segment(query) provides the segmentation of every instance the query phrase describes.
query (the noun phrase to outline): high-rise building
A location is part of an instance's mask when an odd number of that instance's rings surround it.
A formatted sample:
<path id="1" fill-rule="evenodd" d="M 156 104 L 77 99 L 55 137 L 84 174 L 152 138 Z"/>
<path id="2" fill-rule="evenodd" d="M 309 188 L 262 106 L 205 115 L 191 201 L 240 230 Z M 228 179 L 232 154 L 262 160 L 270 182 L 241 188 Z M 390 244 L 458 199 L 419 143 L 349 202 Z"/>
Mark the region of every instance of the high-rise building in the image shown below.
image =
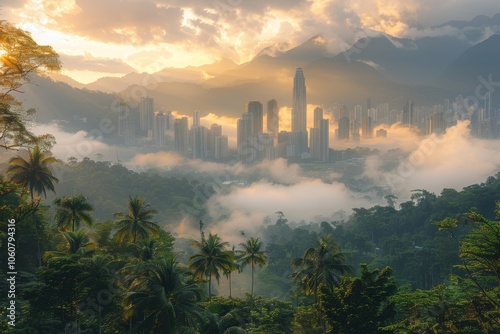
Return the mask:
<path id="1" fill-rule="evenodd" d="M 263 133 L 263 106 L 261 102 L 259 101 L 251 101 L 247 103 L 247 112 L 250 116 L 251 114 L 252 122 L 252 134 L 254 135 L 258 135 L 262 133 Z"/>
<path id="2" fill-rule="evenodd" d="M 168 139 L 169 121 L 169 114 L 165 115 L 165 113 L 160 111 L 161 112 L 156 113 L 154 119 L 153 134 L 153 138 L 154 144 L 158 147 L 163 148 L 167 146 Z M 170 115 L 171 117 L 171 112 Z"/>
<path id="3" fill-rule="evenodd" d="M 217 136 L 215 139 L 215 158 L 217 159 L 221 159 L 228 158 L 229 156 L 228 141 L 228 137 L 226 136 Z"/>
<path id="4" fill-rule="evenodd" d="M 280 131 L 278 135 L 278 143 L 276 149 L 276 155 L 277 157 L 286 158 L 290 155 L 286 154 L 288 153 L 288 147 L 290 146 L 291 138 L 291 132 L 285 131 Z"/>
<path id="5" fill-rule="evenodd" d="M 293 95 L 292 123 L 292 132 L 299 131 L 307 131 L 307 112 L 306 91 L 305 78 L 303 73 L 302 68 L 297 68 L 294 78 Z"/>
<path id="6" fill-rule="evenodd" d="M 311 128 L 310 129 L 309 133 L 310 137 L 309 143 L 310 145 L 310 151 L 311 155 L 314 160 L 320 160 L 320 153 L 321 155 L 320 148 L 320 131 L 319 127 Z"/>
<path id="7" fill-rule="evenodd" d="M 318 107 L 317 106 L 314 110 L 314 128 L 319 128 L 320 124 L 320 122 L 323 118 L 323 109 Z"/>
<path id="8" fill-rule="evenodd" d="M 127 104 L 123 102 L 121 102 L 118 107 L 118 136 L 123 137 L 123 143 L 127 146 L 136 145 L 136 113 L 132 112 Z"/>
<path id="9" fill-rule="evenodd" d="M 319 152 L 320 150 L 319 157 L 319 161 L 325 162 L 329 161 L 329 121 L 326 119 L 322 119 L 321 121 L 320 119 L 319 130 Z"/>
<path id="10" fill-rule="evenodd" d="M 255 149 L 251 146 L 253 146 L 252 138 L 253 128 L 253 120 L 252 115 L 247 113 L 243 113 L 241 118 L 237 122 L 237 147 L 238 159 L 243 162 L 247 163 L 255 160 Z"/>
<path id="11" fill-rule="evenodd" d="M 298 67 L 296 71 L 293 80 L 293 98 L 292 121 L 292 132 L 301 131 L 307 131 L 307 111 L 306 88 L 306 82 L 302 68 Z"/>
<path id="12" fill-rule="evenodd" d="M 207 157 L 208 145 L 208 131 L 206 127 L 202 126 L 194 126 L 192 129 L 192 137 L 193 135 L 192 144 L 192 159 L 203 159 Z"/>
<path id="13" fill-rule="evenodd" d="M 208 156 L 215 156 L 216 139 L 217 137 L 222 136 L 222 126 L 217 124 L 212 124 L 208 132 Z"/>
<path id="14" fill-rule="evenodd" d="M 362 134 L 363 138 L 367 139 L 368 138 L 372 138 L 373 134 L 373 123 L 372 118 L 369 113 L 369 110 L 367 110 L 362 112 L 361 125 Z"/>
<path id="15" fill-rule="evenodd" d="M 149 139 L 150 135 L 150 132 L 152 132 L 154 124 L 154 99 L 149 97 L 142 97 L 139 106 L 139 115 L 140 117 L 139 122 L 140 126 L 140 130 L 144 132 Z"/>
<path id="16" fill-rule="evenodd" d="M 270 160 L 275 159 L 274 139 L 273 134 L 269 133 L 265 133 L 263 134 L 259 134 L 257 138 L 257 141 L 255 147 L 257 154 L 257 158 L 259 161 L 266 160 L 264 159 Z"/>
<path id="17" fill-rule="evenodd" d="M 279 110 L 277 101 L 274 99 L 272 99 L 268 101 L 267 106 L 267 132 L 272 133 L 274 137 L 274 141 L 276 145 L 277 141 L 277 140 L 279 132 Z"/>
<path id="18" fill-rule="evenodd" d="M 174 144 L 175 150 L 178 154 L 183 156 L 187 156 L 188 152 L 189 133 L 188 128 L 188 117 L 183 117 L 180 119 L 176 119 L 174 123 Z"/>
<path id="19" fill-rule="evenodd" d="M 193 122 L 192 127 L 200 126 L 200 112 L 199 110 L 195 110 L 193 113 Z"/>
<path id="20" fill-rule="evenodd" d="M 339 119 L 338 126 L 338 139 L 341 140 L 349 140 L 350 127 L 350 123 L 349 118 L 345 117 L 343 117 Z"/>
<path id="21" fill-rule="evenodd" d="M 412 125 L 414 120 L 413 121 L 414 115 L 414 108 L 413 103 L 410 99 L 405 105 L 402 114 L 401 121 L 402 125 Z"/>
<path id="22" fill-rule="evenodd" d="M 305 79 L 302 68 L 297 68 L 294 78 L 293 93 L 292 123 L 292 144 L 294 147 L 294 152 L 296 156 L 300 155 L 307 151 L 308 138 L 307 133 L 307 111 L 306 90 Z"/>

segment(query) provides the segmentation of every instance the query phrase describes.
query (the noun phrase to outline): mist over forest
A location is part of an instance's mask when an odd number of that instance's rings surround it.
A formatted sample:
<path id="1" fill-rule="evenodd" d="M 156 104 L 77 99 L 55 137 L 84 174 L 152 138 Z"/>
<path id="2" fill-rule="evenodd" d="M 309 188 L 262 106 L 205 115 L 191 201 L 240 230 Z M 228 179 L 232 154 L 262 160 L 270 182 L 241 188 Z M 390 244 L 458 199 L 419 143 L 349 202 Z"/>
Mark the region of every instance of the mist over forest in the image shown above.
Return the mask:
<path id="1" fill-rule="evenodd" d="M 391 4 L 382 1 L 260 2 L 218 0 L 201 6 L 195 2 L 115 1 L 104 2 L 12 0 L 0 7 L 0 333 L 307 334 L 500 333 L 500 81 L 500 20 L 495 1 L 483 0 L 476 4 L 415 2 Z"/>

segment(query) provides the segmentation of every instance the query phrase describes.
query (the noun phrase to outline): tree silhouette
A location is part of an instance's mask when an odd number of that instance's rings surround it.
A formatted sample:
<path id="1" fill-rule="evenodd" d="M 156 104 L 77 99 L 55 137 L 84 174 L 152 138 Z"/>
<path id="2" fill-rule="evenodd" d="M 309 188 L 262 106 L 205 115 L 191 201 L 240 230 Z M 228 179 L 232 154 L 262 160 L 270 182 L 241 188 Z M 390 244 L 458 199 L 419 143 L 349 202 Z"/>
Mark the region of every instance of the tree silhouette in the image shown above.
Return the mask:
<path id="1" fill-rule="evenodd" d="M 320 284 L 323 284 L 331 289 L 338 284 L 340 276 L 351 273 L 352 269 L 347 263 L 346 256 L 340 249 L 331 236 L 327 235 L 320 238 L 315 246 L 307 249 L 302 257 L 296 258 L 291 262 L 294 269 L 292 276 L 294 282 L 303 290 L 306 295 L 313 294 L 315 297 L 315 304 L 317 304 L 317 295 Z"/>
<path id="2" fill-rule="evenodd" d="M 41 151 L 39 147 L 35 146 L 32 150 L 28 150 L 28 155 L 27 160 L 20 156 L 17 156 L 10 159 L 7 173 L 10 177 L 10 180 L 28 189 L 30 193 L 31 201 L 34 202 L 34 197 L 35 193 L 39 195 L 43 194 L 46 198 L 46 189 L 52 190 L 55 194 L 54 182 L 58 183 L 58 180 L 52 173 L 49 166 L 57 162 L 55 158 Z M 33 213 L 33 220 L 35 224 L 35 233 L 37 244 L 39 265 L 41 265 L 41 254 L 40 243 L 38 233 L 38 227 L 35 210 Z"/>
<path id="3" fill-rule="evenodd" d="M 115 214 L 116 220 L 115 222 L 118 228 L 117 235 L 117 239 L 120 243 L 127 238 L 130 242 L 135 244 L 138 239 L 147 239 L 149 236 L 158 234 L 159 227 L 157 224 L 151 221 L 153 217 L 158 211 L 151 209 L 150 204 L 145 203 L 145 198 L 134 197 L 130 197 L 128 203 L 128 210 L 126 213 L 120 212 Z"/>
<path id="4" fill-rule="evenodd" d="M 136 277 L 132 282 L 130 290 L 125 299 L 125 304 L 130 305 L 128 317 L 136 316 L 140 321 L 137 329 L 152 333 L 176 333 L 181 326 L 192 327 L 195 319 L 200 317 L 200 310 L 196 303 L 200 300 L 201 292 L 197 284 L 189 280 L 190 271 L 179 266 L 175 256 L 169 256 L 160 259 L 147 262 L 143 270 L 136 273 Z"/>
<path id="5" fill-rule="evenodd" d="M 82 194 L 76 196 L 57 198 L 54 202 L 57 207 L 55 215 L 55 220 L 56 224 L 60 227 L 64 227 L 71 225 L 73 232 L 75 229 L 80 227 L 80 223 L 83 222 L 90 226 L 91 226 L 93 221 L 92 217 L 89 212 L 93 211 L 93 207 Z"/>
<path id="6" fill-rule="evenodd" d="M 240 252 L 241 256 L 240 261 L 243 268 L 248 265 L 250 265 L 252 270 L 251 289 L 251 296 L 253 299 L 254 291 L 254 276 L 255 266 L 257 265 L 261 267 L 265 266 L 267 263 L 267 257 L 262 249 L 263 243 L 257 238 L 250 237 L 246 243 L 241 243 L 240 246 L 244 249 Z"/>
<path id="7" fill-rule="evenodd" d="M 209 233 L 209 235 L 207 239 L 200 242 L 196 241 L 192 241 L 192 245 L 198 248 L 198 252 L 191 256 L 189 260 L 189 268 L 194 271 L 195 276 L 199 281 L 205 277 L 208 279 L 209 289 L 209 300 L 211 300 L 211 287 L 212 277 L 216 278 L 217 283 L 219 283 L 220 276 L 220 272 L 226 273 L 228 269 L 234 267 L 234 253 L 225 249 L 229 245 L 227 242 L 223 242 L 218 235 Z"/>

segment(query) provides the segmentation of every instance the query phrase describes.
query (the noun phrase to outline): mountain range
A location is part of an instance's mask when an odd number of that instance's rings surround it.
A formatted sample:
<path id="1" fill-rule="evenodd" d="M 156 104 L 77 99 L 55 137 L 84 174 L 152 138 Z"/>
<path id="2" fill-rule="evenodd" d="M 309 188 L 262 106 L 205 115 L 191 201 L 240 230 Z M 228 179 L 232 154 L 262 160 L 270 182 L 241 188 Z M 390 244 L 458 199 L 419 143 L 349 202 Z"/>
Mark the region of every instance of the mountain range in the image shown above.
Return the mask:
<path id="1" fill-rule="evenodd" d="M 204 115 L 211 112 L 219 115 L 238 116 L 244 111 L 246 102 L 250 100 L 260 100 L 264 102 L 274 97 L 283 106 L 291 106 L 293 75 L 297 67 L 303 67 L 308 91 L 308 103 L 322 105 L 327 108 L 335 104 L 345 104 L 349 107 L 359 104 L 363 105 L 369 96 L 374 104 L 388 102 L 392 108 L 401 108 L 409 98 L 417 105 L 425 105 L 442 103 L 443 98 L 453 98 L 458 95 L 473 95 L 480 75 L 486 78 L 491 74 L 493 82 L 500 81 L 500 13 L 492 17 L 480 16 L 470 21 L 451 21 L 429 29 L 435 34 L 418 38 L 398 38 L 382 33 L 374 33 L 360 40 L 342 53 L 333 55 L 321 35 L 314 36 L 300 45 L 291 48 L 285 43 L 269 46 L 256 55 L 251 61 L 239 65 L 228 59 L 223 59 L 215 63 L 196 67 L 176 68 L 167 68 L 155 73 L 131 73 L 121 78 L 102 78 L 88 85 L 80 85 L 60 75 L 53 80 L 66 80 L 66 84 L 39 77 L 40 84 L 28 86 L 23 96 L 30 106 L 36 105 L 40 111 L 40 121 L 62 120 L 64 125 L 73 129 L 80 127 L 92 129 L 105 114 L 113 118 L 112 107 L 118 97 L 132 102 L 138 98 L 138 92 L 155 98 L 156 109 L 175 110 L 188 115 L 197 108 Z M 443 28 L 455 30 L 456 34 L 442 34 L 438 32 Z M 494 93 L 494 107 L 497 100 Z"/>

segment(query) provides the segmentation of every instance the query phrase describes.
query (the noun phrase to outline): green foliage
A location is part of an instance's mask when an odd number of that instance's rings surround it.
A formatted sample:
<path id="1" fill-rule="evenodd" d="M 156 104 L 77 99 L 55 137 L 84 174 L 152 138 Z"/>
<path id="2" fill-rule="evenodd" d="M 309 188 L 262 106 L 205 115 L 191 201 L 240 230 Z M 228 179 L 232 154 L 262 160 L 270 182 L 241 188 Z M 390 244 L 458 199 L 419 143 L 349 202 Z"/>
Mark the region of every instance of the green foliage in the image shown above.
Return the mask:
<path id="1" fill-rule="evenodd" d="M 54 177 L 49 167 L 58 161 L 54 157 L 48 156 L 47 152 L 42 152 L 39 146 L 35 146 L 32 150 L 28 150 L 28 158 L 26 159 L 20 156 L 15 157 L 10 159 L 9 164 L 10 165 L 7 171 L 7 175 L 10 175 L 11 181 L 29 189 L 32 201 L 36 192 L 39 195 L 43 194 L 46 198 L 46 189 L 55 192 L 54 186 L 54 182 L 58 182 L 58 178 Z"/>
<path id="2" fill-rule="evenodd" d="M 339 283 L 341 275 L 349 274 L 352 270 L 347 263 L 347 259 L 344 253 L 340 249 L 331 236 L 323 236 L 316 241 L 316 245 L 305 250 L 304 255 L 300 258 L 294 259 L 292 263 L 293 270 L 292 277 L 296 285 L 307 295 L 311 294 L 317 297 L 319 286 L 324 285 L 331 289 Z"/>
<path id="3" fill-rule="evenodd" d="M 321 302 L 327 322 L 331 328 L 330 333 L 350 334 L 377 333 L 383 333 L 381 327 L 389 323 L 395 314 L 395 304 L 388 299 L 396 292 L 397 287 L 392 276 L 392 270 L 389 266 L 381 270 L 369 270 L 366 265 L 361 265 L 362 269 L 361 276 L 356 278 L 344 277 L 337 286 L 332 290 L 325 286 L 321 290 Z"/>
<path id="4" fill-rule="evenodd" d="M 175 176 L 163 176 L 153 172 L 144 172 L 138 173 L 128 169 L 123 166 L 105 161 L 94 161 L 87 158 L 78 162 L 59 165 L 61 179 L 56 188 L 58 195 L 65 196 L 81 193 L 91 200 L 94 210 L 94 219 L 102 221 L 109 219 L 117 212 L 123 211 L 123 203 L 128 202 L 131 189 L 136 196 L 146 198 L 152 207 L 159 210 L 156 220 L 161 225 L 179 221 L 182 217 L 182 210 L 191 214 L 191 212 L 201 218 L 204 213 L 203 208 L 198 209 L 204 202 L 204 198 L 198 197 L 194 179 L 180 178 Z M 49 196 L 50 201 L 56 199 Z M 193 212 L 190 208 L 197 208 Z M 210 186 L 204 187 L 211 190 Z M 194 204 L 195 199 L 197 204 Z"/>
<path id="5" fill-rule="evenodd" d="M 190 272 L 185 268 L 180 267 L 174 256 L 164 258 L 150 261 L 145 266 L 136 276 L 124 301 L 125 305 L 130 305 L 128 316 L 138 319 L 136 329 L 157 333 L 173 333 L 181 326 L 193 327 L 196 319 L 201 317 L 201 309 L 195 304 L 200 298 L 200 290 L 198 285 L 190 280 Z"/>
<path id="6" fill-rule="evenodd" d="M 81 222 L 85 223 L 89 226 L 93 224 L 93 219 L 90 213 L 93 211 L 93 207 L 83 195 L 79 194 L 74 196 L 57 198 L 53 203 L 57 206 L 55 216 L 55 222 L 58 227 L 66 229 L 70 225 L 73 232 L 80 227 Z"/>
<path id="7" fill-rule="evenodd" d="M 294 325 L 294 333 L 307 334 L 322 334 L 324 329 L 320 326 L 318 326 L 318 314 L 317 310 L 315 306 L 300 306 L 295 309 L 293 327 Z"/>
<path id="8" fill-rule="evenodd" d="M 250 237 L 246 243 L 241 243 L 240 246 L 244 249 L 239 252 L 240 256 L 239 260 L 242 268 L 250 264 L 252 272 L 251 291 L 251 297 L 254 293 L 254 274 L 255 266 L 257 265 L 261 267 L 265 266 L 267 263 L 267 257 L 262 249 L 263 249 L 263 243 L 257 238 Z"/>
<path id="9" fill-rule="evenodd" d="M 223 333 L 231 328 L 240 327 L 248 333 L 258 334 L 269 333 L 291 333 L 293 328 L 292 324 L 294 315 L 294 310 L 292 304 L 276 298 L 268 299 L 258 296 L 253 297 L 247 293 L 246 299 L 221 297 L 215 297 L 209 302 L 202 304 L 206 309 L 220 317 L 219 326 L 220 333 Z"/>
<path id="10" fill-rule="evenodd" d="M 3 20 L 0 20 L 0 148 L 5 149 L 17 150 L 22 147 L 28 145 L 43 145 L 42 140 L 52 140 L 53 136 L 42 136 L 38 137 L 31 133 L 26 126 L 28 120 L 36 110 L 31 109 L 26 112 L 22 112 L 21 103 L 11 94 L 19 91 L 21 86 L 30 81 L 30 74 L 35 73 L 42 73 L 48 70 L 60 70 L 60 62 L 57 53 L 49 46 L 42 46 L 37 44 L 28 33 Z"/>
<path id="11" fill-rule="evenodd" d="M 158 212 L 155 210 L 150 208 L 150 204 L 145 203 L 145 198 L 134 197 L 130 197 L 128 203 L 128 209 L 126 213 L 120 212 L 115 214 L 117 230 L 117 238 L 118 242 L 122 242 L 125 240 L 133 244 L 142 239 L 146 239 L 150 236 L 158 234 L 159 227 L 156 223 L 151 221 L 152 217 Z"/>
<path id="12" fill-rule="evenodd" d="M 189 266 L 197 280 L 201 281 L 205 276 L 208 280 L 209 294 L 209 299 L 211 299 L 211 287 L 212 277 L 214 277 L 219 284 L 220 272 L 224 273 L 234 266 L 234 260 L 235 256 L 233 252 L 225 249 L 230 245 L 226 242 L 223 242 L 217 234 L 213 235 L 210 233 L 207 239 L 202 238 L 201 242 L 193 241 L 192 245 L 197 248 L 198 252 L 191 256 L 189 260 Z"/>

